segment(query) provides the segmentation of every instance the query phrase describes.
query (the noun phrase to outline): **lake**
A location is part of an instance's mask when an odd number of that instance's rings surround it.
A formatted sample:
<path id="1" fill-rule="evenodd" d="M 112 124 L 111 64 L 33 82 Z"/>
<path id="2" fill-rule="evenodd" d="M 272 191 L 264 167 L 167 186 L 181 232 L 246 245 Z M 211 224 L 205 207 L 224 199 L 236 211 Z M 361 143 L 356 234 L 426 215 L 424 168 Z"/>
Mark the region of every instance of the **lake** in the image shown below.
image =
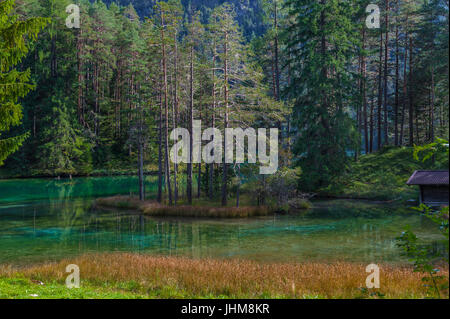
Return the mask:
<path id="1" fill-rule="evenodd" d="M 428 241 L 440 239 L 436 227 L 408 207 L 389 204 L 347 200 L 322 200 L 313 202 L 314 207 L 302 213 L 245 219 L 194 219 L 184 218 L 158 219 L 124 211 L 94 209 L 92 205 L 94 198 L 111 195 L 137 193 L 137 178 L 129 176 L 91 177 L 55 180 L 49 179 L 26 179 L 0 180 L 0 263 L 26 264 L 34 262 L 50 261 L 92 252 L 131 252 L 199 258 L 238 258 L 269 262 L 296 261 L 348 261 L 370 263 L 404 263 L 405 259 L 401 256 L 395 240 L 408 225 L 422 238 Z M 149 197 L 154 196 L 157 188 L 156 177 L 146 176 L 146 191 Z"/>

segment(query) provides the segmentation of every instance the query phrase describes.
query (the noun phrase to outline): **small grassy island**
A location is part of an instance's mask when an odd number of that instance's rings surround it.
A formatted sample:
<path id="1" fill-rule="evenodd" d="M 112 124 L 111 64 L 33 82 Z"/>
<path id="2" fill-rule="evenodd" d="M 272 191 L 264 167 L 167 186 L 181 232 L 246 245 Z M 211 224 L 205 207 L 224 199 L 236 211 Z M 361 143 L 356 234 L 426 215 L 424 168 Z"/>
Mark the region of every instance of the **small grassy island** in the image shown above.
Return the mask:
<path id="1" fill-rule="evenodd" d="M 135 197 L 125 196 L 112 196 L 114 197 L 100 198 L 96 200 L 95 205 L 100 208 L 105 207 L 139 211 L 146 215 L 163 217 L 164 216 L 191 217 L 235 218 L 244 217 L 265 216 L 275 212 L 274 211 L 265 206 L 220 207 L 216 207 L 209 204 L 207 206 L 195 205 L 183 205 L 171 206 L 159 203 L 153 200 L 149 200 L 139 201 L 139 199 Z"/>
<path id="2" fill-rule="evenodd" d="M 233 206 L 220 207 L 220 204 L 206 199 L 197 199 L 192 205 L 188 205 L 182 202 L 180 205 L 174 206 L 167 205 L 153 200 L 148 200 L 140 201 L 137 197 L 129 196 L 111 196 L 113 197 L 99 198 L 94 202 L 97 208 L 117 209 L 137 211 L 141 212 L 145 215 L 163 217 L 195 217 L 218 218 L 241 218 L 272 215 L 279 212 L 283 212 L 282 208 L 269 206 L 256 206 L 246 205 L 237 207 Z M 305 209 L 309 208 L 311 204 L 305 199 L 298 199 L 299 209 Z"/>

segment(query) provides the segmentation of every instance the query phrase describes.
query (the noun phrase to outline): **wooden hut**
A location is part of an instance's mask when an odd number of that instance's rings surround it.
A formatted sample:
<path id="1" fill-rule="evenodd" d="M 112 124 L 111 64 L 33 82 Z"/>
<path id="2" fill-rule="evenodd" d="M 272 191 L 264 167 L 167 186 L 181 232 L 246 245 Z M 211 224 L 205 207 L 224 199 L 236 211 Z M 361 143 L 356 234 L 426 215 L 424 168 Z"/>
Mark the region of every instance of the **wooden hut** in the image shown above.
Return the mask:
<path id="1" fill-rule="evenodd" d="M 420 198 L 419 196 L 420 203 L 423 203 L 429 206 L 449 205 L 449 171 L 445 171 L 417 170 L 412 175 L 407 182 L 407 185 L 419 185 L 420 189 Z"/>

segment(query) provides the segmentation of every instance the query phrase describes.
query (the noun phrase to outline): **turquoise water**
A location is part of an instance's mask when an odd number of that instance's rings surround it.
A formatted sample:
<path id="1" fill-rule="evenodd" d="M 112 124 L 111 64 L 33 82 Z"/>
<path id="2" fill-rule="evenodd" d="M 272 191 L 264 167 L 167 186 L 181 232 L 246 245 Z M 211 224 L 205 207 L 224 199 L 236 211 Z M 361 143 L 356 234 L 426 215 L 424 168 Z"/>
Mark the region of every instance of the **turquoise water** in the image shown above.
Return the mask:
<path id="1" fill-rule="evenodd" d="M 0 180 L 0 263 L 25 263 L 56 260 L 90 252 L 108 252 L 117 251 L 136 252 L 148 254 L 179 255 L 197 258 L 211 257 L 216 258 L 238 258 L 262 261 L 343 261 L 400 263 L 405 261 L 395 243 L 395 237 L 399 236 L 406 225 L 410 225 L 417 235 L 429 241 L 437 240 L 439 236 L 428 220 L 419 216 L 406 207 L 347 200 L 321 201 L 314 202 L 314 208 L 299 214 L 243 219 L 191 219 L 185 218 L 157 219 L 127 212 L 111 210 L 104 211 L 93 208 L 92 203 L 96 197 L 137 192 L 137 180 L 134 176 L 77 178 L 72 180 L 27 179 L 23 180 Z M 156 177 L 146 177 L 146 194 L 151 197 L 156 190 Z"/>

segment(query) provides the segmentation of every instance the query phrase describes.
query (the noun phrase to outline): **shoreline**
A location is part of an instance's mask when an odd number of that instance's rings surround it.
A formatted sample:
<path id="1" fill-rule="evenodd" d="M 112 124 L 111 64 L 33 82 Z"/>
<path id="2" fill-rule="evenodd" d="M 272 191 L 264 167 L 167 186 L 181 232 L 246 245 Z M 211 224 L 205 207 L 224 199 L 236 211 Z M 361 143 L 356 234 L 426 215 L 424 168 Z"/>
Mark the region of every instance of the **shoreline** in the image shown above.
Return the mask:
<path id="1" fill-rule="evenodd" d="M 361 196 L 356 193 L 350 194 L 344 191 L 334 193 L 327 190 L 318 190 L 310 200 L 334 200 L 332 199 L 341 200 L 353 200 L 366 201 L 375 203 L 388 204 L 394 203 L 403 204 L 408 204 L 408 202 L 417 203 L 418 191 L 411 189 L 407 189 L 411 196 L 404 197 L 406 196 L 387 197 L 383 194 L 379 194 L 376 190 L 377 185 L 374 185 L 374 190 L 371 196 L 367 196 L 367 192 L 361 192 Z M 61 177 L 47 175 L 7 176 L 9 177 L 2 176 L 0 170 L 0 182 L 3 181 L 24 180 L 39 179 L 51 181 L 70 181 L 74 179 L 92 178 L 111 177 L 137 177 L 136 172 L 134 171 L 127 171 L 117 172 L 113 171 L 109 172 L 96 172 L 89 174 L 76 174 L 71 176 L 65 175 Z M 154 170 L 149 171 L 145 171 L 143 176 L 150 177 L 156 177 L 159 173 Z"/>
<path id="2" fill-rule="evenodd" d="M 62 180 L 67 179 L 69 180 L 75 178 L 103 177 L 120 176 L 137 176 L 135 171 L 131 171 L 117 172 L 111 171 L 113 172 L 105 172 L 107 173 L 100 172 L 96 172 L 88 174 L 74 174 L 70 176 L 68 175 L 63 175 L 59 176 L 49 175 L 41 174 L 43 175 L 19 175 L 7 176 L 7 177 L 0 175 L 0 181 L 5 180 L 11 180 L 18 179 L 16 180 L 37 179 Z M 159 172 L 155 171 L 145 171 L 144 174 L 146 176 L 157 176 Z"/>

